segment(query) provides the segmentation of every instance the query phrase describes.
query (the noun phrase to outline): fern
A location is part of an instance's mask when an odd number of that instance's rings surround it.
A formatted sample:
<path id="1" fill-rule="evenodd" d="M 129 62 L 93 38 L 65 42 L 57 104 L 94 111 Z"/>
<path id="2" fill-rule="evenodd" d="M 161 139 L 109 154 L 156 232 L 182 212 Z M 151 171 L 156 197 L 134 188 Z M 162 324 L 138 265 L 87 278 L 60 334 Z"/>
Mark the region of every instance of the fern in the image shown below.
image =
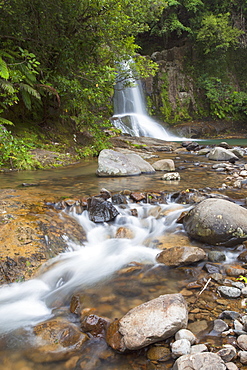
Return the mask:
<path id="1" fill-rule="evenodd" d="M 6 63 L 2 58 L 0 55 L 0 77 L 1 77 L 7 80 L 9 77 L 9 71 Z"/>
<path id="2" fill-rule="evenodd" d="M 34 89 L 34 88 L 27 84 L 21 83 L 20 86 L 20 90 L 27 92 L 30 96 L 31 95 L 40 100 L 41 98 L 41 97 L 37 90 Z"/>
<path id="3" fill-rule="evenodd" d="M 7 125 L 5 124 L 9 125 L 13 125 L 13 122 L 10 121 L 2 117 L 0 117 L 0 125 Z"/>
<path id="4" fill-rule="evenodd" d="M 12 83 L 8 81 L 1 79 L 0 80 L 0 88 L 1 88 L 5 91 L 10 94 L 14 94 L 15 93 L 15 89 Z"/>
<path id="5" fill-rule="evenodd" d="M 26 90 L 22 90 L 21 93 L 22 99 L 25 105 L 28 110 L 31 110 L 31 100 L 30 95 Z"/>

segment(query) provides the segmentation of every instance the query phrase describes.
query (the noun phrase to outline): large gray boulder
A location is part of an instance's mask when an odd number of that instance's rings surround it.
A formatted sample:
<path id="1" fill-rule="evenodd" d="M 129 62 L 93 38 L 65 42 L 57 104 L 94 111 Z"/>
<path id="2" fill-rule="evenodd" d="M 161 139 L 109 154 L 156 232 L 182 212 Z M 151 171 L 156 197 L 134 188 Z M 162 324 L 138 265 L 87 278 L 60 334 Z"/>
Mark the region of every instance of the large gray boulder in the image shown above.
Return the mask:
<path id="1" fill-rule="evenodd" d="M 105 149 L 100 152 L 98 159 L 98 168 L 96 172 L 98 176 L 128 176 L 139 175 L 142 173 L 154 173 L 155 171 L 151 165 L 138 155 L 133 153 L 129 154 L 125 154 L 109 149 Z"/>
<path id="2" fill-rule="evenodd" d="M 231 246 L 237 245 L 247 239 L 247 209 L 227 200 L 219 199 L 206 199 L 199 203 L 191 210 L 188 213 L 183 219 L 183 224 L 186 231 L 189 236 L 195 239 L 209 244 Z"/>
<path id="3" fill-rule="evenodd" d="M 179 330 L 183 328 L 186 328 L 188 319 L 187 306 L 186 302 L 181 294 L 168 294 L 166 295 L 162 295 L 157 298 L 142 304 L 134 308 L 121 318 L 119 324 L 119 332 L 122 336 L 122 349 L 136 350 L 155 342 L 163 340 L 172 336 Z"/>
<path id="4" fill-rule="evenodd" d="M 233 160 L 231 159 L 237 160 L 239 159 L 231 150 L 220 147 L 215 147 L 210 151 L 208 155 L 208 159 L 218 161 Z"/>
<path id="5" fill-rule="evenodd" d="M 224 362 L 221 357 L 214 353 L 204 352 L 206 353 L 200 353 L 184 355 L 178 358 L 175 363 L 173 367 L 173 370 L 186 370 L 184 369 L 193 370 L 204 370 L 202 369 L 209 370 L 225 370 L 226 366 Z"/>

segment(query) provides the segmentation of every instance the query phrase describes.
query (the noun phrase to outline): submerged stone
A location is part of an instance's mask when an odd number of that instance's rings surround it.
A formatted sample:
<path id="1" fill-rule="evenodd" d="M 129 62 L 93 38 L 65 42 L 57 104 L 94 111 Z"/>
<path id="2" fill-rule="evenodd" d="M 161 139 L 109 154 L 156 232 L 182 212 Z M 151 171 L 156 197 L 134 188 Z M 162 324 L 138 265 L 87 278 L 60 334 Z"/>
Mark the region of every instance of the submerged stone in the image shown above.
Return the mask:
<path id="1" fill-rule="evenodd" d="M 80 331 L 80 329 L 74 324 L 70 322 L 65 319 L 61 319 L 57 318 L 39 324 L 34 327 L 34 333 L 33 348 L 26 353 L 28 358 L 37 363 L 58 361 L 68 359 L 73 355 L 80 350 L 85 341 L 88 340 L 88 336 Z"/>

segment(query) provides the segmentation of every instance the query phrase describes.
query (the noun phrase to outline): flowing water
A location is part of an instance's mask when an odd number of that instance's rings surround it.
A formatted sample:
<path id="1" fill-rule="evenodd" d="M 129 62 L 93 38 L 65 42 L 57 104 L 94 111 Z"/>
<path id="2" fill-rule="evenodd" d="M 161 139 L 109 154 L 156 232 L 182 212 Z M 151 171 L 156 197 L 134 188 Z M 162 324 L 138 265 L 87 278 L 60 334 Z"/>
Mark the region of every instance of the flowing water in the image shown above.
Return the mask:
<path id="1" fill-rule="evenodd" d="M 22 187 L 23 192 L 46 194 L 61 196 L 78 196 L 98 194 L 100 189 L 104 187 L 115 192 L 125 189 L 136 190 L 161 190 L 167 193 L 168 204 L 157 205 L 143 204 L 130 204 L 119 208 L 120 215 L 110 224 L 95 224 L 88 219 L 87 210 L 80 215 L 70 213 L 87 232 L 87 241 L 82 245 L 75 244 L 68 240 L 68 248 L 64 253 L 46 263 L 35 278 L 25 282 L 0 287 L 0 356 L 0 370 L 45 370 L 82 369 L 104 370 L 113 369 L 128 370 L 127 357 L 117 356 L 111 364 L 99 359 L 106 349 L 102 342 L 90 345 L 89 356 L 82 367 L 70 366 L 65 362 L 35 364 L 29 359 L 25 351 L 32 343 L 32 327 L 37 323 L 46 319 L 62 315 L 70 319 L 69 304 L 72 294 L 78 292 L 84 295 L 84 307 L 95 307 L 97 314 L 112 319 L 123 316 L 132 307 L 163 294 L 180 292 L 190 281 L 195 280 L 201 272 L 201 267 L 190 269 L 167 269 L 166 266 L 157 264 L 154 259 L 158 252 L 155 242 L 160 235 L 165 235 L 167 245 L 188 244 L 182 225 L 177 224 L 176 220 L 183 210 L 188 209 L 189 205 L 180 205 L 170 202 L 170 193 L 192 187 L 202 188 L 208 186 L 219 187 L 223 180 L 223 175 L 213 171 L 206 159 L 199 163 L 196 157 L 188 154 L 177 160 L 174 154 L 166 153 L 162 156 L 172 158 L 177 161 L 176 166 L 183 165 L 184 169 L 180 170 L 182 181 L 165 183 L 158 174 L 126 178 L 100 178 L 95 175 L 96 161 L 86 161 L 66 168 L 47 171 L 25 172 L 2 174 L 1 187 L 20 188 L 22 183 L 34 183 L 38 186 Z M 131 238 L 116 238 L 117 230 L 123 227 L 130 231 Z M 144 361 L 142 356 L 135 359 L 136 355 L 128 361 L 137 361 L 135 369 L 140 369 L 143 363 L 138 367 L 138 361 Z M 137 209 L 138 217 L 132 216 L 131 208 Z M 228 252 L 228 262 L 234 257 L 233 253 Z M 96 362 L 90 363 L 93 355 Z M 72 316 L 72 321 L 77 320 Z"/>
<path id="2" fill-rule="evenodd" d="M 64 253 L 46 263 L 36 278 L 22 283 L 15 283 L 0 288 L 0 370 L 51 370 L 76 369 L 111 370 L 141 369 L 144 363 L 138 364 L 143 358 L 135 356 L 129 361 L 137 361 L 135 367 L 127 367 L 127 357 L 117 355 L 110 362 L 99 360 L 106 349 L 102 342 L 93 344 L 88 353 L 85 348 L 85 366 L 70 365 L 66 362 L 57 362 L 36 364 L 29 360 L 25 351 L 32 341 L 32 328 L 36 323 L 55 316 L 64 316 L 75 322 L 77 320 L 69 312 L 69 304 L 72 294 L 76 292 L 83 294 L 85 307 L 95 307 L 97 314 L 112 319 L 123 316 L 132 307 L 163 294 L 179 292 L 191 281 L 195 280 L 201 272 L 201 268 L 185 269 L 169 269 L 155 262 L 155 257 L 158 252 L 155 242 L 160 235 L 164 236 L 168 245 L 188 244 L 182 225 L 177 224 L 176 220 L 183 210 L 188 209 L 189 205 L 180 205 L 170 202 L 169 194 L 173 192 L 191 187 L 203 188 L 208 186 L 219 187 L 225 175 L 214 172 L 206 159 L 200 162 L 195 156 L 189 154 L 180 159 L 175 159 L 175 155 L 166 153 L 162 156 L 172 158 L 177 161 L 176 166 L 184 165 L 180 172 L 182 181 L 165 183 L 160 178 L 160 174 L 149 175 L 127 178 L 100 178 L 95 175 L 97 165 L 95 161 L 86 161 L 66 168 L 44 171 L 1 174 L 1 187 L 22 188 L 24 192 L 39 194 L 54 194 L 61 197 L 92 195 L 98 194 L 100 189 L 104 187 L 111 191 L 116 192 L 124 189 L 137 190 L 163 191 L 167 193 L 168 204 L 156 205 L 144 204 L 140 205 L 130 204 L 119 208 L 119 214 L 113 223 L 97 225 L 91 222 L 86 210 L 80 215 L 70 213 L 87 232 L 87 241 L 82 245 L 75 244 L 68 240 L 68 248 Z M 116 238 L 117 232 L 122 226 L 130 231 L 131 238 Z M 34 183 L 38 186 L 22 187 L 22 183 Z M 131 208 L 137 209 L 138 217 L 132 216 Z M 227 263 L 233 258 L 234 254 L 229 251 Z M 92 357 L 98 361 L 91 364 Z"/>
<path id="3" fill-rule="evenodd" d="M 139 137 L 139 136 L 143 136 L 157 138 L 168 141 L 181 141 L 181 136 L 180 138 L 170 132 L 148 115 L 146 108 L 145 100 L 141 82 L 134 78 L 130 68 L 130 63 L 126 62 L 123 67 L 130 75 L 127 80 L 117 82 L 114 89 L 114 115 L 112 118 L 112 122 L 116 128 L 120 129 L 124 133 Z"/>

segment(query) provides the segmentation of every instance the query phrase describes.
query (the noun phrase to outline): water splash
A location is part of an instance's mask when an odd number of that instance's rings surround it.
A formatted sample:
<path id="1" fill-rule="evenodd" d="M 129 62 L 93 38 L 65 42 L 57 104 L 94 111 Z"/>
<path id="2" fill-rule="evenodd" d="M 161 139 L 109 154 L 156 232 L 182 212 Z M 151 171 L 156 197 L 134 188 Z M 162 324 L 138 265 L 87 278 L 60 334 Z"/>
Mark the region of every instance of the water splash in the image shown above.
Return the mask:
<path id="1" fill-rule="evenodd" d="M 129 77 L 123 81 L 118 81 L 115 86 L 114 101 L 114 114 L 111 119 L 114 126 L 119 129 L 124 133 L 134 136 L 140 137 L 141 136 L 156 138 L 167 141 L 180 141 L 184 138 L 180 138 L 170 133 L 161 125 L 150 117 L 147 112 L 145 102 L 144 95 L 141 82 L 135 79 L 131 71 L 130 62 L 126 62 L 122 64 L 123 70 L 127 71 Z"/>
<path id="2" fill-rule="evenodd" d="M 21 327 L 33 325 L 51 317 L 53 313 L 53 308 L 57 308 L 57 301 L 62 303 L 68 298 L 79 288 L 86 288 L 104 280 L 132 261 L 155 264 L 155 258 L 159 250 L 149 247 L 149 243 L 159 235 L 167 232 L 174 232 L 179 226 L 182 230 L 182 225 L 178 225 L 175 221 L 186 205 L 179 210 L 175 204 L 154 206 L 147 204 L 143 205 L 129 204 L 125 209 L 119 208 L 120 215 L 111 224 L 95 224 L 88 219 L 87 210 L 80 215 L 72 214 L 87 232 L 87 241 L 84 246 L 68 242 L 68 250 L 44 264 L 36 278 L 28 281 L 4 286 L 0 288 L 0 335 Z M 121 227 L 125 227 L 132 232 L 132 239 L 116 238 L 117 230 Z M 131 208 L 135 207 L 138 212 L 138 217 L 132 216 Z"/>

